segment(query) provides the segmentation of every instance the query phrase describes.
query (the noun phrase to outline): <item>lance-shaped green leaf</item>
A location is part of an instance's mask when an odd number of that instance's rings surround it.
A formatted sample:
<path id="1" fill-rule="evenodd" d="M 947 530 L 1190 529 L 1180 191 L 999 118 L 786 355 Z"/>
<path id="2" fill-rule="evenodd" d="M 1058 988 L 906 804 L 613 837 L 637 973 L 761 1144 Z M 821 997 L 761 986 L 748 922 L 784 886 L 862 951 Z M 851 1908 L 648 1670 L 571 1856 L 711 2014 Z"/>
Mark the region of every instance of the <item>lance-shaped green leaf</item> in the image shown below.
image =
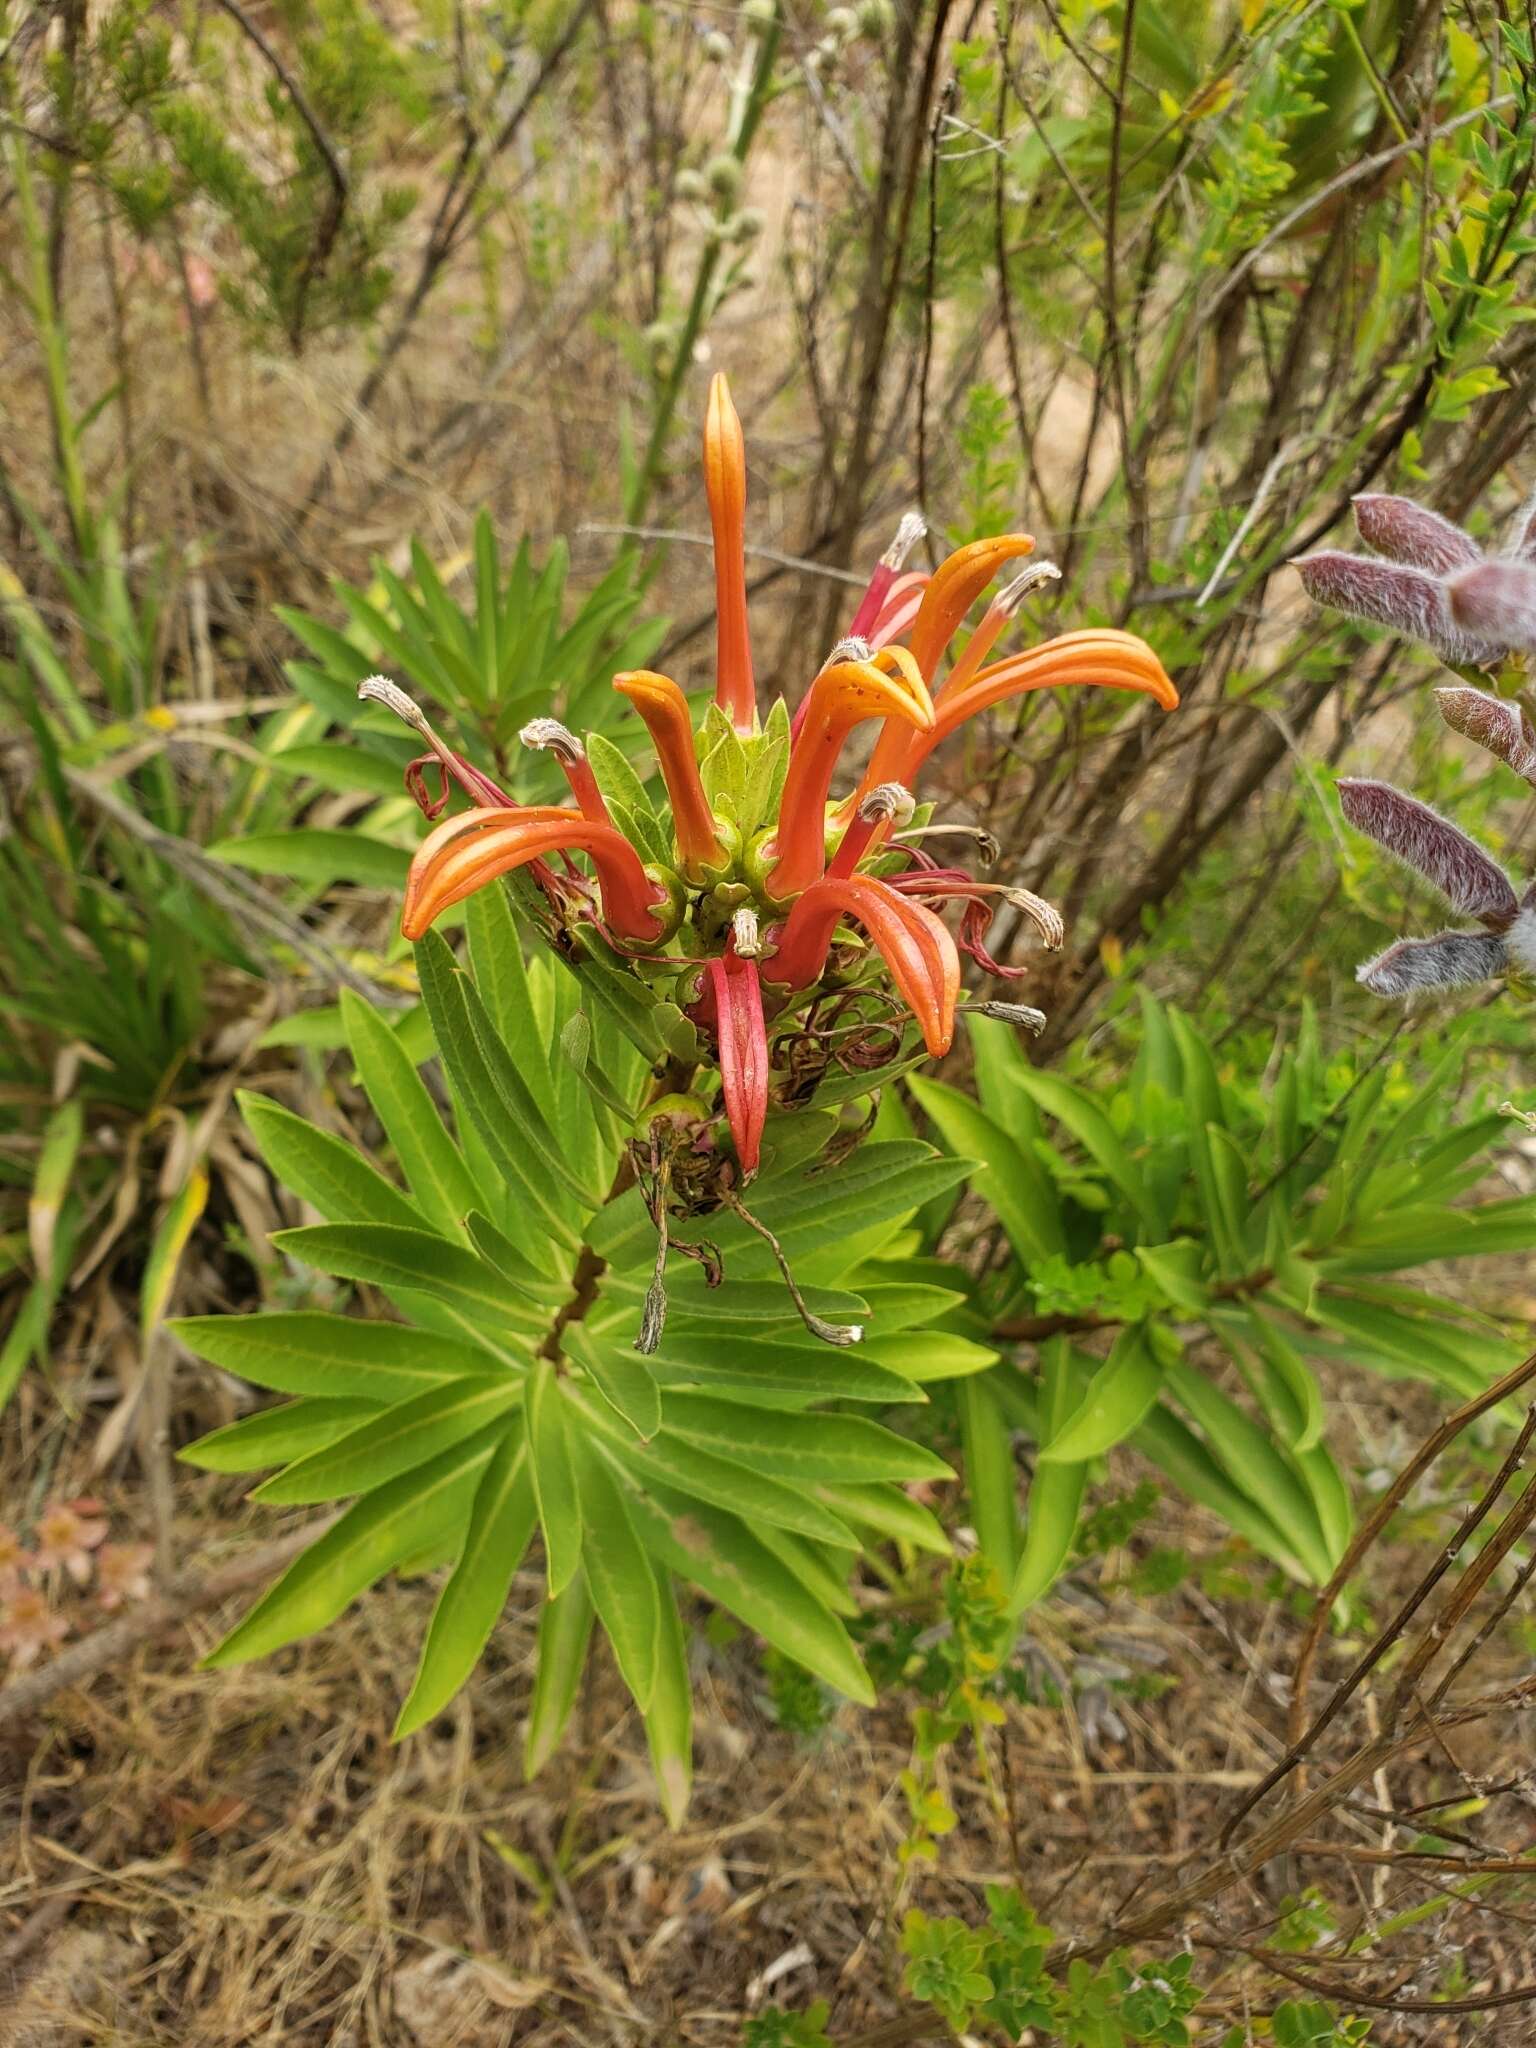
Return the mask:
<path id="1" fill-rule="evenodd" d="M 1134 1255 L 1171 1306 L 1193 1316 L 1204 1316 L 1209 1303 L 1209 1287 L 1205 1274 L 1202 1247 L 1190 1239 L 1181 1239 L 1169 1244 L 1134 1246 Z"/>
<path id="2" fill-rule="evenodd" d="M 867 1340 L 864 1347 L 869 1361 L 886 1367 L 916 1383 L 964 1378 L 985 1372 L 998 1362 L 995 1348 L 951 1331 L 906 1331 Z M 915 1385 L 906 1398 L 922 1398 Z"/>
<path id="3" fill-rule="evenodd" d="M 556 1370 L 547 1358 L 539 1358 L 528 1376 L 526 1399 L 527 1424 L 534 1492 L 545 1544 L 547 1577 L 551 1599 L 557 1599 L 574 1580 L 581 1563 L 582 1513 L 571 1433 L 572 1423 Z"/>
<path id="4" fill-rule="evenodd" d="M 997 1567 L 1004 1584 L 1011 1583 L 1016 1568 L 1018 1520 L 1014 1458 L 1006 1417 L 988 1378 L 960 1380 L 956 1394 L 970 1513 L 981 1552 Z"/>
<path id="5" fill-rule="evenodd" d="M 772 1341 L 803 1336 L 804 1326 L 788 1305 L 782 1281 L 732 1281 L 728 1289 L 710 1288 L 700 1269 L 690 1266 L 668 1279 L 668 1329 L 688 1329 L 695 1325 L 745 1327 L 750 1336 Z M 822 1319 L 836 1322 L 865 1321 L 870 1313 L 870 1303 L 861 1293 L 812 1287 L 802 1290 L 807 1306 Z M 607 1291 L 639 1300 L 646 1287 L 638 1276 L 633 1281 L 618 1275 Z M 769 1331 L 757 1327 L 765 1323 L 777 1326 Z"/>
<path id="6" fill-rule="evenodd" d="M 1289 1461 L 1312 1497 L 1332 1572 L 1344 1556 L 1354 1531 L 1353 1504 L 1348 1485 L 1326 1444 L 1317 1444 L 1306 1450 L 1289 1452 Z"/>
<path id="7" fill-rule="evenodd" d="M 1257 1503 L 1277 1530 L 1283 1531 L 1285 1544 L 1299 1557 L 1313 1583 L 1324 1583 L 1331 1572 L 1328 1549 L 1312 1498 L 1268 1437 L 1241 1409 L 1200 1373 L 1180 1360 L 1168 1366 L 1168 1389 L 1200 1425 L 1209 1446 L 1232 1482 Z"/>
<path id="8" fill-rule="evenodd" d="M 329 1397 L 297 1400 L 266 1409 L 210 1433 L 176 1453 L 180 1461 L 212 1471 L 241 1472 L 267 1469 L 304 1457 L 334 1441 L 381 1412 L 376 1402 L 358 1397 Z"/>
<path id="9" fill-rule="evenodd" d="M 550 1188 L 556 1142 L 523 1084 L 519 1098 L 522 1116 L 513 1115 L 491 1072 L 482 1037 L 473 1028 L 468 1003 L 470 984 L 456 966 L 447 944 L 436 931 L 427 933 L 417 947 L 418 974 L 439 1049 L 459 1096 L 502 1175 L 524 1200 L 555 1243 L 577 1250 L 577 1232 Z M 491 1029 L 481 1007 L 482 1035 L 488 1040 Z"/>
<path id="10" fill-rule="evenodd" d="M 365 1421 L 338 1441 L 301 1459 L 257 1488 L 252 1497 L 275 1504 L 310 1504 L 363 1493 L 425 1463 L 455 1443 L 474 1434 L 521 1401 L 522 1387 L 513 1375 L 494 1378 L 479 1376 L 426 1390 Z"/>
<path id="11" fill-rule="evenodd" d="M 392 1737 L 397 1741 L 421 1727 L 443 1709 L 472 1674 L 506 1601 L 511 1583 L 535 1525 L 536 1512 L 526 1440 L 521 1428 L 513 1427 L 503 1433 L 477 1485 L 462 1551 L 437 1600 L 410 1694 L 402 1706 Z"/>
<path id="12" fill-rule="evenodd" d="M 436 1228 L 460 1237 L 467 1212 L 478 1205 L 473 1180 L 408 1052 L 393 1030 L 353 990 L 343 990 L 340 1002 L 350 1050 L 362 1083 L 423 1214 Z"/>
<path id="13" fill-rule="evenodd" d="M 1108 1355 L 1092 1377 L 1077 1408 L 1067 1418 L 1040 1453 L 1041 1463 L 1079 1463 L 1100 1456 L 1133 1434 L 1162 1388 L 1164 1370 L 1155 1356 L 1144 1324 L 1122 1329 Z"/>
<path id="14" fill-rule="evenodd" d="M 45 1290 L 56 1287 L 60 1277 L 55 1256 L 57 1228 L 84 1133 L 84 1111 L 81 1102 L 73 1097 L 58 1106 L 48 1118 L 32 1176 L 28 1199 L 28 1238 L 38 1279 Z"/>
<path id="15" fill-rule="evenodd" d="M 277 1311 L 175 1319 L 166 1326 L 193 1352 L 237 1376 L 273 1390 L 295 1394 L 355 1396 L 383 1405 L 451 1380 L 476 1375 L 505 1375 L 507 1365 L 487 1351 L 423 1332 L 408 1325 L 307 1311 Z"/>
<path id="16" fill-rule="evenodd" d="M 644 1445 L 606 1419 L 589 1401 L 582 1409 L 592 1428 L 602 1434 L 626 1469 L 644 1483 L 654 1478 L 748 1518 L 753 1523 L 777 1526 L 838 1548 L 857 1549 L 857 1541 L 839 1517 L 810 1497 L 806 1489 L 787 1485 L 735 1459 L 671 1437 L 664 1429 Z"/>
<path id="17" fill-rule="evenodd" d="M 658 1616 L 655 1664 L 651 1697 L 644 1713 L 648 1744 L 662 1809 L 670 1829 L 680 1827 L 687 1811 L 692 1781 L 692 1689 L 688 1663 L 688 1645 L 669 1574 L 651 1565 L 656 1581 Z"/>
<path id="18" fill-rule="evenodd" d="M 536 1680 L 523 1746 L 524 1777 L 533 1779 L 557 1747 L 570 1716 L 585 1665 L 595 1610 L 585 1581 L 578 1573 L 559 1596 L 545 1601 L 538 1630 Z"/>
<path id="19" fill-rule="evenodd" d="M 329 1223 L 375 1223 L 421 1230 L 424 1218 L 407 1197 L 344 1141 L 263 1097 L 241 1090 L 237 1097 L 244 1119 L 270 1168 L 283 1185 L 313 1205 Z"/>
<path id="20" fill-rule="evenodd" d="M 167 1209 L 157 1229 L 145 1265 L 140 1292 L 140 1339 L 147 1345 L 153 1332 L 160 1326 L 174 1294 L 182 1254 L 205 1207 L 209 1191 L 208 1175 L 198 1168 L 193 1168 Z"/>
<path id="21" fill-rule="evenodd" d="M 793 1572 L 736 1517 L 653 1484 L 642 1492 L 630 1482 L 625 1495 L 642 1540 L 655 1558 L 706 1593 L 789 1656 L 856 1701 L 872 1705 L 875 1694 L 842 1625 L 806 1589 Z"/>
<path id="22" fill-rule="evenodd" d="M 626 1309 L 622 1339 L 595 1345 L 600 1363 L 612 1371 L 625 1359 L 627 1371 L 641 1371 L 653 1386 L 702 1384 L 728 1398 L 758 1405 L 801 1407 L 832 1399 L 886 1405 L 926 1400 L 926 1395 L 900 1373 L 870 1362 L 863 1345 L 829 1356 L 829 1348 L 822 1342 L 731 1340 L 724 1332 L 707 1338 L 700 1333 L 667 1331 L 657 1352 L 641 1364 L 628 1345 L 634 1325 L 633 1312 Z M 594 1365 L 594 1375 L 611 1401 L 615 1396 Z M 577 1355 L 589 1362 L 584 1348 Z"/>
<path id="23" fill-rule="evenodd" d="M 1030 1065 L 1020 1046 L 1016 1029 L 1000 1020 L 971 1013 L 964 1018 L 974 1057 L 976 1089 L 986 1115 L 1006 1133 L 1018 1149 L 1031 1148 L 1042 1135 L 1041 1118 L 1032 1098 L 1018 1080 L 1019 1071 Z"/>
<path id="24" fill-rule="evenodd" d="M 820 1607 L 830 1613 L 850 1620 L 860 1613 L 859 1603 L 848 1585 L 848 1559 L 842 1556 L 829 1557 L 823 1547 L 775 1525 L 760 1522 L 752 1524 L 752 1531 L 759 1542 L 785 1565 Z"/>
<path id="25" fill-rule="evenodd" d="M 1280 1435 L 1294 1453 L 1308 1452 L 1322 1440 L 1326 1427 L 1326 1413 L 1317 1379 L 1288 1337 L 1269 1318 L 1254 1310 L 1215 1310 L 1210 1317 L 1212 1327 L 1225 1342 Z"/>
<path id="26" fill-rule="evenodd" d="M 203 1661 L 205 1668 L 221 1668 L 256 1658 L 324 1627 L 338 1618 L 354 1598 L 398 1563 L 447 1539 L 467 1518 L 480 1471 L 490 1459 L 502 1432 L 498 1423 L 446 1451 L 428 1465 L 405 1474 L 359 1499 L 282 1574 L 257 1605 Z"/>
<path id="27" fill-rule="evenodd" d="M 504 1043 L 546 1118 L 553 1116 L 555 1098 L 549 1060 L 547 1029 L 532 987 L 509 892 L 502 887 L 477 890 L 464 904 L 474 985 L 494 1029 Z"/>
<path id="28" fill-rule="evenodd" d="M 842 1519 L 918 1549 L 939 1555 L 948 1555 L 951 1550 L 950 1538 L 931 1512 L 894 1485 L 824 1482 L 816 1482 L 810 1492 Z"/>
<path id="29" fill-rule="evenodd" d="M 493 1342 L 498 1331 L 534 1331 L 544 1329 L 551 1299 L 535 1300 L 517 1284 L 468 1249 L 424 1230 L 387 1224 L 328 1224 L 295 1228 L 274 1234 L 273 1244 L 300 1261 L 335 1276 L 376 1285 L 386 1291 L 407 1290 L 430 1297 L 450 1309 L 467 1336 Z"/>
<path id="30" fill-rule="evenodd" d="M 1040 1108 L 1057 1120 L 1081 1145 L 1106 1176 L 1134 1208 L 1151 1235 L 1161 1235 L 1160 1219 L 1156 1216 L 1142 1171 L 1102 1110 L 1084 1092 L 1057 1075 L 1032 1068 L 1022 1068 L 1018 1079 Z"/>
<path id="31" fill-rule="evenodd" d="M 551 1282 L 511 1239 L 487 1216 L 472 1208 L 464 1219 L 472 1246 L 483 1260 L 512 1283 L 517 1291 L 552 1308 L 565 1299 L 562 1284 Z"/>
<path id="32" fill-rule="evenodd" d="M 939 1130 L 951 1152 L 981 1163 L 971 1186 L 994 1209 L 1020 1259 L 1026 1263 L 1066 1252 L 1066 1241 L 1056 1188 L 1031 1154 L 1018 1146 L 983 1110 L 953 1088 L 914 1076 L 908 1084 L 915 1098 Z"/>
<path id="33" fill-rule="evenodd" d="M 1311 1575 L 1301 1561 L 1296 1548 L 1252 1497 L 1239 1488 L 1196 1434 L 1165 1405 L 1159 1402 L 1151 1409 L 1133 1437 L 1134 1446 L 1189 1497 L 1210 1510 L 1299 1581 L 1307 1581 Z"/>
<path id="34" fill-rule="evenodd" d="M 1037 1462 L 1026 1503 L 1024 1533 L 1009 1598 L 1009 1613 L 1022 1614 L 1043 1598 L 1067 1562 L 1075 1535 L 1087 1479 L 1087 1464 Z M 1079 1400 L 1078 1388 L 1088 1363 L 1075 1357 L 1073 1347 L 1059 1339 L 1045 1345 L 1040 1353 L 1041 1389 L 1036 1425 L 1043 1445 L 1050 1445 Z M 999 1392 L 1007 1392 L 1010 1383 L 1007 1377 L 999 1379 Z"/>
<path id="35" fill-rule="evenodd" d="M 623 1679 L 643 1712 L 651 1703 L 656 1675 L 661 1608 L 655 1573 L 633 1525 L 623 1494 L 600 1457 L 583 1446 L 578 1467 L 582 1502 L 581 1569 L 600 1620 L 609 1639 Z"/>
<path id="36" fill-rule="evenodd" d="M 626 1315 L 623 1342 L 611 1341 L 579 1323 L 568 1324 L 561 1337 L 562 1350 L 585 1370 L 606 1403 L 636 1437 L 646 1440 L 654 1437 L 661 1424 L 662 1406 L 658 1380 L 651 1369 L 654 1360 L 641 1358 L 633 1348 L 634 1318 Z"/>
<path id="37" fill-rule="evenodd" d="M 795 1484 L 819 1480 L 950 1479 L 950 1468 L 936 1454 L 864 1418 L 742 1407 L 711 1394 L 678 1390 L 668 1395 L 664 1412 L 665 1433 Z"/>

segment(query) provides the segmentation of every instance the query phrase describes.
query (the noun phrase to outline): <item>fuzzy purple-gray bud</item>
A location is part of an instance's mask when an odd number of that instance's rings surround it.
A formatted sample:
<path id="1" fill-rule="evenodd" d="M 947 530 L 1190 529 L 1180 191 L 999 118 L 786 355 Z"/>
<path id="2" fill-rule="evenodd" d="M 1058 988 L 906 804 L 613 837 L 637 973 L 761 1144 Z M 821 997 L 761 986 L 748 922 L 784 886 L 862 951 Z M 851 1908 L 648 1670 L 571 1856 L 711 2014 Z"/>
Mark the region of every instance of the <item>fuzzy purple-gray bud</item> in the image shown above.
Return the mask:
<path id="1" fill-rule="evenodd" d="M 1461 830 L 1425 804 L 1380 781 L 1341 779 L 1337 785 L 1345 819 L 1439 889 L 1453 908 L 1501 930 L 1513 922 L 1519 906 L 1512 885 L 1497 864 Z"/>
<path id="2" fill-rule="evenodd" d="M 1391 561 L 1439 575 L 1475 565 L 1483 559 L 1482 550 L 1467 533 L 1442 516 L 1406 498 L 1382 494 L 1362 494 L 1352 500 L 1357 529 L 1368 545 Z"/>
<path id="3" fill-rule="evenodd" d="M 1452 616 L 1463 633 L 1503 646 L 1528 651 L 1536 649 L 1536 565 L 1511 561 L 1487 561 L 1446 579 L 1445 588 Z"/>
<path id="4" fill-rule="evenodd" d="M 1505 972 L 1508 962 L 1504 941 L 1493 934 L 1447 931 L 1430 938 L 1401 940 L 1357 970 L 1357 980 L 1375 993 L 1386 996 L 1408 996 L 1422 989 L 1472 986 Z"/>
<path id="5" fill-rule="evenodd" d="M 1521 707 L 1466 684 L 1439 688 L 1434 692 L 1439 713 L 1447 726 L 1483 747 L 1536 787 L 1536 729 Z"/>
<path id="6" fill-rule="evenodd" d="M 1293 561 L 1308 595 L 1320 604 L 1381 624 L 1426 644 L 1452 664 L 1480 664 L 1499 659 L 1504 648 L 1477 638 L 1454 618 L 1445 585 L 1437 576 L 1408 565 L 1335 551 L 1322 551 Z"/>

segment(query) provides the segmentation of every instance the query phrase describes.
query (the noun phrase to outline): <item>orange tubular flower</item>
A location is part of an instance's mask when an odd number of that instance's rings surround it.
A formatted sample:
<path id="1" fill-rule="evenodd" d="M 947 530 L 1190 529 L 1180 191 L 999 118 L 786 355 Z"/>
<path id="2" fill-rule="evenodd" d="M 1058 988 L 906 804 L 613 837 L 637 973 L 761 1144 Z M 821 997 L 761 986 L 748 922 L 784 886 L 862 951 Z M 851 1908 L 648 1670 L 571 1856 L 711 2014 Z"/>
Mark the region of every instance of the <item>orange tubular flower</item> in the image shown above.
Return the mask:
<path id="1" fill-rule="evenodd" d="M 832 777 L 843 745 L 856 723 L 882 715 L 901 732 L 929 730 L 934 722 L 934 708 L 923 678 L 907 649 L 889 648 L 869 660 L 833 662 L 821 670 L 813 682 L 801 728 L 794 742 L 782 795 L 774 851 L 777 857 L 766 883 L 769 896 L 784 901 L 815 881 L 825 866 L 826 810 Z"/>
<path id="2" fill-rule="evenodd" d="M 717 617 L 717 665 L 716 700 L 740 733 L 753 731 L 756 721 L 755 692 L 747 613 L 745 554 L 746 471 L 743 433 L 724 373 L 716 373 L 710 384 L 704 436 L 705 481 L 714 541 Z"/>
<path id="3" fill-rule="evenodd" d="M 883 958 L 900 995 L 919 1022 L 928 1052 L 937 1058 L 949 1050 L 953 1037 L 960 968 L 956 943 L 938 917 L 921 904 L 904 897 L 877 876 L 825 876 L 800 895 L 782 929 L 776 953 L 766 969 L 769 979 L 797 990 L 820 979 L 838 922 L 845 914 L 864 926 Z"/>
<path id="4" fill-rule="evenodd" d="M 686 697 L 677 683 L 667 676 L 651 671 L 632 671 L 615 676 L 614 687 L 637 707 L 654 743 L 670 801 L 679 856 L 686 871 L 696 876 L 705 866 L 718 865 L 724 857 L 715 822 L 700 779 Z"/>
<path id="5" fill-rule="evenodd" d="M 981 669 L 955 689 L 944 689 L 938 696 L 934 726 L 919 733 L 888 724 L 878 743 L 859 794 L 885 780 L 898 780 L 910 786 L 930 752 L 971 717 L 1007 698 L 1047 687 L 1085 686 L 1110 688 L 1149 695 L 1166 711 L 1178 706 L 1177 690 L 1148 644 L 1134 635 L 1106 628 L 1071 632 Z"/>
<path id="6" fill-rule="evenodd" d="M 448 818 L 423 840 L 410 865 L 401 919 L 402 935 L 412 942 L 420 938 L 442 912 L 496 878 L 560 850 L 586 851 L 598 872 L 605 920 L 633 944 L 652 945 L 663 939 L 667 892 L 648 876 L 638 854 L 614 827 L 585 820 L 579 811 L 556 807 L 532 807 L 524 809 L 476 809 Z"/>
<path id="7" fill-rule="evenodd" d="M 1027 919 L 1046 948 L 1062 945 L 1063 920 L 1040 896 L 935 859 L 929 841 L 972 840 L 986 863 L 1002 857 L 992 835 L 965 821 L 914 815 L 915 775 L 936 745 L 999 700 L 1050 686 L 1089 685 L 1143 694 L 1170 710 L 1179 697 L 1150 646 L 1127 632 L 1105 629 L 1071 633 L 999 660 L 993 657 L 1026 594 L 1060 574 L 1022 533 L 974 541 L 929 570 L 908 563 L 927 530 L 919 513 L 906 513 L 832 647 L 805 649 L 807 689 L 758 718 L 746 599 L 746 469 L 742 430 L 724 375 L 710 382 L 702 437 L 718 605 L 714 707 L 697 735 L 679 684 L 649 669 L 623 672 L 613 682 L 645 723 L 669 800 L 654 798 L 607 736 L 582 739 L 548 716 L 532 720 L 521 738 L 554 754 L 572 794 L 561 806 L 525 807 L 435 732 L 426 714 L 388 677 L 365 678 L 359 696 L 388 708 L 431 749 L 406 768 L 406 787 L 430 822 L 456 800 L 474 807 L 431 829 L 410 866 L 400 928 L 414 942 L 446 908 L 515 870 L 541 936 L 580 970 L 584 954 L 622 984 L 624 1010 L 655 1011 L 650 1049 L 680 1050 L 679 1013 L 697 1030 L 698 1092 L 657 1097 L 630 1152 L 659 1242 L 636 1349 L 655 1352 L 665 1316 L 668 1246 L 713 1260 L 706 1247 L 674 1238 L 667 1216 L 704 1215 L 720 1201 L 763 1230 L 809 1331 L 830 1343 L 856 1342 L 859 1331 L 814 1317 L 789 1275 L 779 1243 L 733 1193 L 758 1170 L 768 1111 L 808 1104 L 826 1067 L 868 1076 L 890 1059 L 893 1011 L 916 1020 L 929 1055 L 947 1054 L 954 1038 L 962 951 L 990 978 L 1027 974 L 1008 947 L 987 950 L 989 920 L 1004 903 Z M 851 795 L 831 787 L 852 728 L 871 719 L 878 725 L 869 768 Z M 1038 1031 L 1045 1018 L 1028 1004 L 986 1001 L 975 1006 L 995 1019 Z"/>

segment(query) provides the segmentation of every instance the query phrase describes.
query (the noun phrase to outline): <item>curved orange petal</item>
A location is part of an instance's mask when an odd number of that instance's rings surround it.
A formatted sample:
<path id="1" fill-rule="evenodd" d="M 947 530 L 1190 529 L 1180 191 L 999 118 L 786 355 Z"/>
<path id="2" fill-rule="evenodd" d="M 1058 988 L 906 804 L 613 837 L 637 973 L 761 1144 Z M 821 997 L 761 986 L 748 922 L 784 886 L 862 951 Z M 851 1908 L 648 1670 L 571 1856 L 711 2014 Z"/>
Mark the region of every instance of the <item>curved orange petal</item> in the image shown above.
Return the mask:
<path id="1" fill-rule="evenodd" d="M 826 805 L 838 757 L 852 727 L 868 718 L 883 717 L 901 731 L 926 730 L 935 715 L 927 689 L 907 649 L 887 649 L 869 661 L 836 662 L 823 669 L 812 683 L 800 731 L 793 746 L 780 804 L 779 825 L 774 843 L 775 863 L 766 880 L 769 894 L 784 901 L 814 881 L 825 865 Z"/>
<path id="2" fill-rule="evenodd" d="M 923 675 L 931 686 L 940 659 L 969 609 L 1005 561 L 1033 552 L 1034 537 L 1017 533 L 978 540 L 952 553 L 938 568 L 927 585 L 908 643 Z"/>
<path id="3" fill-rule="evenodd" d="M 705 483 L 713 533 L 717 616 L 717 667 L 716 700 L 739 731 L 750 731 L 755 723 L 755 694 L 747 612 L 745 557 L 746 464 L 742 430 L 725 375 L 717 372 L 710 383 L 704 434 Z"/>
<path id="4" fill-rule="evenodd" d="M 723 858 L 717 828 L 699 774 L 687 701 L 679 685 L 671 678 L 652 671 L 633 671 L 616 675 L 613 687 L 631 700 L 647 726 L 656 749 L 671 806 L 679 854 L 686 868 L 694 870 Z"/>
<path id="5" fill-rule="evenodd" d="M 400 924 L 405 938 L 416 941 L 445 910 L 498 877 L 564 848 L 589 854 L 597 871 L 605 919 L 619 934 L 641 943 L 654 943 L 665 934 L 653 909 L 666 895 L 646 873 L 637 853 L 615 828 L 587 821 L 578 811 L 548 806 L 519 810 L 494 809 L 467 812 L 450 819 L 428 836 L 411 861 Z"/>
<path id="6" fill-rule="evenodd" d="M 845 915 L 863 925 L 885 961 L 900 994 L 920 1024 L 928 1051 L 936 1057 L 947 1052 L 952 1042 L 960 973 L 958 950 L 943 922 L 922 904 L 902 896 L 879 877 L 856 875 L 845 877 L 827 876 L 812 884 L 798 899 L 784 924 L 775 953 L 766 970 L 769 979 L 796 989 L 810 986 L 821 976 L 837 925 Z"/>
<path id="7" fill-rule="evenodd" d="M 883 779 L 901 780 L 910 786 L 929 754 L 971 717 L 1005 699 L 1048 687 L 1105 687 L 1151 696 L 1165 711 L 1178 707 L 1178 692 L 1153 650 L 1138 636 L 1105 627 L 1070 632 L 982 669 L 958 690 L 944 692 L 936 704 L 935 723 L 931 731 L 883 733 L 861 790 Z"/>

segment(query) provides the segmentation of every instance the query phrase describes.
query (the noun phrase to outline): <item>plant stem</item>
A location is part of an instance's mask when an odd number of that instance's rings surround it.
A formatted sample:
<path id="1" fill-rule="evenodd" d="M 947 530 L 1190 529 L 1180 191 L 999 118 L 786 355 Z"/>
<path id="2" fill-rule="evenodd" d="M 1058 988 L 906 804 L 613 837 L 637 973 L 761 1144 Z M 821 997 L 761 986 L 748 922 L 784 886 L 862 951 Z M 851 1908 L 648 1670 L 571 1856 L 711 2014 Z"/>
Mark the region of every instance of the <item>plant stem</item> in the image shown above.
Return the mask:
<path id="1" fill-rule="evenodd" d="M 670 370 L 654 406 L 651 430 L 644 455 L 624 500 L 624 522 L 635 525 L 641 520 L 659 475 L 682 387 L 693 362 L 694 351 L 710 305 L 710 295 L 723 244 L 712 238 L 702 251 L 687 311 L 674 351 Z M 739 164 L 744 164 L 770 95 L 773 67 L 782 30 L 777 16 L 761 33 L 754 61 L 744 67 L 733 88 L 726 153 Z M 625 548 L 629 551 L 635 543 L 626 539 Z"/>

